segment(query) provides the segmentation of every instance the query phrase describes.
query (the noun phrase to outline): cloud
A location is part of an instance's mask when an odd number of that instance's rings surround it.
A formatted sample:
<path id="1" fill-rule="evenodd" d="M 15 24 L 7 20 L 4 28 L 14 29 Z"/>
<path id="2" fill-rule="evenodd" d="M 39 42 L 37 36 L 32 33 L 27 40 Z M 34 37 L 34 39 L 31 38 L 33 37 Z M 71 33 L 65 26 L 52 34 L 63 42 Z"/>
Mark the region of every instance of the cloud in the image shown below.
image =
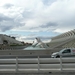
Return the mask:
<path id="1" fill-rule="evenodd" d="M 42 1 L 44 4 L 45 5 L 49 6 L 50 5 L 54 2 L 58 0 L 42 0 Z"/>
<path id="2" fill-rule="evenodd" d="M 0 15 L 0 31 L 4 32 L 12 29 L 16 27 L 22 26 L 24 24 L 20 22 L 22 21 L 19 21 L 19 19 L 11 18 L 8 16 L 1 14 Z"/>
<path id="3" fill-rule="evenodd" d="M 6 0 L 0 0 L 0 31 L 4 32 L 12 30 L 10 31 L 22 31 L 37 32 L 51 32 L 51 31 L 55 33 L 55 32 L 60 33 L 67 32 L 65 31 L 71 30 L 75 28 L 75 20 L 74 22 L 75 18 L 75 0 L 10 0 L 4 1 Z M 35 36 L 34 34 L 33 36 Z M 29 38 L 28 36 L 27 38 Z"/>
<path id="4" fill-rule="evenodd" d="M 13 7 L 15 5 L 11 4 L 5 4 L 3 7 L 7 9 Z"/>
<path id="5" fill-rule="evenodd" d="M 45 28 L 57 26 L 57 24 L 55 23 L 50 22 L 46 24 L 40 26 L 41 28 Z"/>
<path id="6" fill-rule="evenodd" d="M 56 23 L 54 27 L 56 29 L 60 28 L 62 31 L 63 33 L 63 29 L 67 29 L 66 28 L 70 29 L 71 28 L 72 29 L 73 28 L 75 23 L 74 22 L 74 14 L 75 16 L 74 11 L 75 8 L 72 6 L 75 6 L 69 3 L 71 2 L 72 4 L 72 2 L 67 0 L 68 1 L 63 0 L 63 1 L 58 0 L 53 3 L 51 4 L 53 5 L 47 6 L 46 6 L 42 4 L 42 5 L 39 10 L 39 12 L 37 7 L 36 10 L 34 14 L 34 18 L 31 18 L 31 21 L 30 19 L 26 22 L 26 26 L 29 26 L 30 29 L 30 27 L 35 30 L 36 27 L 38 31 L 38 28 L 40 29 L 42 29 L 38 27 L 42 27 L 43 29 L 45 27 L 49 29 L 45 29 L 48 30 L 49 30 L 50 27 L 51 30 L 51 25 L 48 25 L 49 22 Z M 71 12 L 72 9 L 73 12 Z"/>
<path id="7" fill-rule="evenodd" d="M 13 20 L 12 19 L 8 17 L 3 14 L 0 14 L 0 22 L 4 20 L 9 21 Z"/>
<path id="8" fill-rule="evenodd" d="M 14 5 L 11 4 L 4 4 L 5 5 L 0 7 L 1 10 L 0 11 L 2 11 L 0 12 L 0 31 L 5 32 L 5 31 L 8 31 L 18 27 L 17 28 L 26 24 L 22 22 L 23 19 L 22 15 L 20 13 L 23 11 L 21 9 L 20 7 L 16 7 Z M 4 7 L 6 7 L 4 8 Z M 13 7 L 11 8 L 11 7 Z M 7 8 L 5 9 L 5 8 Z M 19 11 L 21 11 L 19 12 Z M 9 9 L 8 9 L 9 8 Z"/>
<path id="9" fill-rule="evenodd" d="M 16 36 L 15 34 L 16 39 L 22 41 L 26 42 L 30 42 L 33 43 L 33 41 L 34 41 L 36 37 L 39 37 L 37 35 L 24 36 L 19 35 L 21 36 Z M 49 42 L 51 38 L 50 36 L 39 36 L 40 39 L 44 42 L 48 42 L 47 41 Z"/>

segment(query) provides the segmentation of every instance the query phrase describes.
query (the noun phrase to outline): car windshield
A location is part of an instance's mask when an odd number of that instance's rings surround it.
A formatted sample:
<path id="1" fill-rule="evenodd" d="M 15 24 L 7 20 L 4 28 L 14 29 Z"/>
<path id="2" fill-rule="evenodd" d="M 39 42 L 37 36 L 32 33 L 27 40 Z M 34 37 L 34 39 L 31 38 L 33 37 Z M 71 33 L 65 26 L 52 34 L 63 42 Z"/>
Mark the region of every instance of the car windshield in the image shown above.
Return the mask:
<path id="1" fill-rule="evenodd" d="M 59 51 L 61 53 L 65 50 L 67 49 L 61 49 L 63 50 Z"/>
<path id="2" fill-rule="evenodd" d="M 62 49 L 62 50 L 58 52 L 62 53 L 71 53 L 71 50 L 69 49 Z"/>

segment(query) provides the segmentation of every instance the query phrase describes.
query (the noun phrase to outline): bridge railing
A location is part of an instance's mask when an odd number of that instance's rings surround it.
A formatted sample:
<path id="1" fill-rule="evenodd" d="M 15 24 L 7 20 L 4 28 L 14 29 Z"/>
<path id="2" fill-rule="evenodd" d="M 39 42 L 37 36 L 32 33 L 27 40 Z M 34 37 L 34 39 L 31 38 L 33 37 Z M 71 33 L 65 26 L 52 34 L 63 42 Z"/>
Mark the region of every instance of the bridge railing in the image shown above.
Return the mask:
<path id="1" fill-rule="evenodd" d="M 28 73 L 32 72 L 30 73 L 35 72 L 33 73 L 38 72 L 64 72 L 62 71 L 69 72 L 75 72 L 75 57 L 71 58 L 61 58 L 63 57 L 57 58 L 51 58 L 48 56 L 49 57 L 45 56 L 47 57 L 43 56 L 13 56 L 7 55 L 9 56 L 0 56 L 0 72 L 9 72 L 7 73 L 12 72 L 18 73 L 19 72 L 23 73 L 23 72 L 27 73 L 30 72 Z"/>

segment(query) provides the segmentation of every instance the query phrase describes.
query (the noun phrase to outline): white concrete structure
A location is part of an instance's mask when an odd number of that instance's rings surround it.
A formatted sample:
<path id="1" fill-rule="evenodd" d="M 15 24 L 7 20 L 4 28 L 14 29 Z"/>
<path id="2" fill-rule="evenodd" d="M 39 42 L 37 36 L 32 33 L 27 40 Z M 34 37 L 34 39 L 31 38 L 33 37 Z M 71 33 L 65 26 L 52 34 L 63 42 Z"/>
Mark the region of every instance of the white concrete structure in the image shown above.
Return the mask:
<path id="1" fill-rule="evenodd" d="M 60 58 L 62 57 L 58 58 L 40 58 L 38 55 L 37 57 L 33 56 L 34 57 L 30 56 L 29 57 L 25 56 L 0 56 L 0 73 L 4 72 L 5 73 L 11 73 L 9 72 L 14 73 L 42 73 L 57 72 L 75 72 L 75 58 Z"/>
<path id="2" fill-rule="evenodd" d="M 19 41 L 18 41 L 15 39 L 11 37 L 6 35 L 0 34 L 0 44 L 4 44 L 4 42 L 5 42 L 10 45 L 13 44 L 17 44 L 21 45 L 22 43 Z"/>
<path id="3" fill-rule="evenodd" d="M 75 48 L 75 29 L 70 31 L 69 31 L 60 35 L 56 36 L 52 38 L 51 37 L 51 41 L 47 44 L 51 47 L 49 48 L 63 48 L 61 49 L 66 48 Z"/>

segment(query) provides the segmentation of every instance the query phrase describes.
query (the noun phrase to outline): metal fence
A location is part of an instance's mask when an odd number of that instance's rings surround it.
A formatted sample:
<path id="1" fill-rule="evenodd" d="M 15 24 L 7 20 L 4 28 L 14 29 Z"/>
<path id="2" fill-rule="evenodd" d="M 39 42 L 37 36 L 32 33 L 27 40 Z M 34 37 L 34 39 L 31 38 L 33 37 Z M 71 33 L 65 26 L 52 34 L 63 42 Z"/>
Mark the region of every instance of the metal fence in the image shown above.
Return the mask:
<path id="1" fill-rule="evenodd" d="M 25 55 L 21 56 L 18 56 L 14 55 L 16 56 L 11 55 L 5 56 L 7 55 L 2 56 L 4 55 L 0 55 L 0 73 L 3 73 L 1 72 L 6 73 L 6 72 L 8 73 L 12 72 L 10 73 L 21 73 L 19 72 L 24 73 L 33 73 L 48 72 L 64 72 L 62 71 L 67 72 L 75 72 L 75 57 L 69 58 L 61 58 L 63 57 L 57 58 L 50 58 L 50 57 L 46 55 L 45 57 L 45 55 L 41 56 L 43 55 L 39 56 L 38 55 L 36 56 L 23 56 Z"/>

